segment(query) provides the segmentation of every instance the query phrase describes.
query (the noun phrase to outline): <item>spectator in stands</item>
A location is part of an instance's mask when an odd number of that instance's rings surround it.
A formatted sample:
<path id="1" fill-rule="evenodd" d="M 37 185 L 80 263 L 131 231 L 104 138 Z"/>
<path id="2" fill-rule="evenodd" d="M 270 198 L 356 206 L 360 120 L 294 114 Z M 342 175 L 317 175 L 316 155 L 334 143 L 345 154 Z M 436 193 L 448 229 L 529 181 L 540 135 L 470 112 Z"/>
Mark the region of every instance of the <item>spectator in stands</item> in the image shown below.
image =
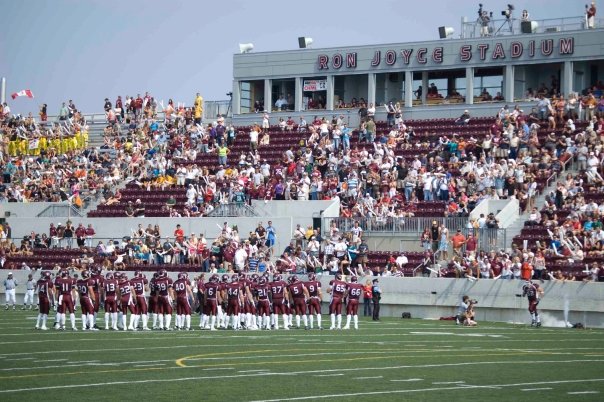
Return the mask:
<path id="1" fill-rule="evenodd" d="M 465 125 L 469 124 L 470 118 L 469 110 L 466 109 L 459 118 L 455 120 L 455 124 L 458 125 Z"/>

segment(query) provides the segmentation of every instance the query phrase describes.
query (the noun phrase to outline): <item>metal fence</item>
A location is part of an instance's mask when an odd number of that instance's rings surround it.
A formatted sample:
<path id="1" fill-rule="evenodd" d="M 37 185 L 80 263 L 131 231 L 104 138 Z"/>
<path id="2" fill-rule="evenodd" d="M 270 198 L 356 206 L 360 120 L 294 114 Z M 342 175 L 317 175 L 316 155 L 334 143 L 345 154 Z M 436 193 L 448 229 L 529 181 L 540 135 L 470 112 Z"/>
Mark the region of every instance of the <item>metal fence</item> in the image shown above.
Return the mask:
<path id="1" fill-rule="evenodd" d="M 349 232 L 354 226 L 355 222 L 359 221 L 359 225 L 365 233 L 384 234 L 395 234 L 403 232 L 410 233 L 420 233 L 426 228 L 431 226 L 435 220 L 438 224 L 444 223 L 445 227 L 451 231 L 466 227 L 469 217 L 417 217 L 395 218 L 390 217 L 382 218 L 370 217 L 372 218 L 339 218 L 323 218 L 322 227 L 323 235 L 328 234 L 330 225 L 334 222 L 340 232 Z"/>
<path id="2" fill-rule="evenodd" d="M 208 214 L 209 217 L 255 217 L 260 216 L 253 207 L 247 204 L 243 203 L 229 203 L 227 204 L 219 204 L 213 211 Z"/>

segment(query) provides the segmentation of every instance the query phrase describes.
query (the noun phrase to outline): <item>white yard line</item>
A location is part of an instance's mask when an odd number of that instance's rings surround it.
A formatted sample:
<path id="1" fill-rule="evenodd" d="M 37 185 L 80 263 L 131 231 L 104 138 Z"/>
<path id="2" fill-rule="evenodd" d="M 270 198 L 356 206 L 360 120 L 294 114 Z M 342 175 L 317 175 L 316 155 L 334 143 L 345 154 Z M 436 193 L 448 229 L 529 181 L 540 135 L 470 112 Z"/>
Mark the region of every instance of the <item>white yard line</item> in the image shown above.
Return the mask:
<path id="1" fill-rule="evenodd" d="M 432 382 L 433 385 L 444 385 L 459 384 L 463 384 L 466 382 L 464 381 L 448 381 L 444 382 Z"/>
<path id="2" fill-rule="evenodd" d="M 163 363 L 158 363 L 156 364 L 140 364 L 132 366 L 134 367 L 147 367 L 160 366 L 164 366 L 167 364 Z"/>
<path id="3" fill-rule="evenodd" d="M 598 394 L 601 392 L 597 391 L 578 391 L 574 392 L 567 392 L 567 394 L 572 395 L 590 394 Z"/>
<path id="4" fill-rule="evenodd" d="M 353 379 L 358 380 L 363 380 L 376 379 L 380 379 L 384 377 L 382 376 L 370 376 L 368 377 L 353 377 Z"/>
<path id="5" fill-rule="evenodd" d="M 249 373 L 264 372 L 271 371 L 268 369 L 256 369 L 252 370 L 241 370 L 237 372 L 239 373 Z"/>
<path id="6" fill-rule="evenodd" d="M 521 391 L 526 392 L 537 391 L 548 390 L 552 390 L 552 388 L 550 387 L 544 387 L 540 388 L 530 388 L 520 389 Z"/>
<path id="7" fill-rule="evenodd" d="M 332 374 L 315 375 L 313 376 L 316 377 L 331 377 L 342 376 L 345 374 L 339 373 L 334 373 Z"/>
<path id="8" fill-rule="evenodd" d="M 416 378 L 413 378 L 409 379 L 395 379 L 389 380 L 392 382 L 412 382 L 423 381 L 423 379 Z"/>

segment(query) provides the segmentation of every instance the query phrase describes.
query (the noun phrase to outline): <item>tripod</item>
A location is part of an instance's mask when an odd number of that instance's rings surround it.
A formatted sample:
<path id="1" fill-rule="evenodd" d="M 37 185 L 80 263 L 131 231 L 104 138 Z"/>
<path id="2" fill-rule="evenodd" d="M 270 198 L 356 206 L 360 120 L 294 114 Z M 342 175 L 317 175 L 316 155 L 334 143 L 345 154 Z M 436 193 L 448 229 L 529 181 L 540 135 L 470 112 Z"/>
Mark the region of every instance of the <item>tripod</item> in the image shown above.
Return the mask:
<path id="1" fill-rule="evenodd" d="M 499 34 L 501 32 L 509 32 L 510 34 L 514 34 L 513 24 L 513 20 L 510 16 L 510 18 L 506 18 L 506 19 L 497 30 L 494 35 L 495 36 Z"/>

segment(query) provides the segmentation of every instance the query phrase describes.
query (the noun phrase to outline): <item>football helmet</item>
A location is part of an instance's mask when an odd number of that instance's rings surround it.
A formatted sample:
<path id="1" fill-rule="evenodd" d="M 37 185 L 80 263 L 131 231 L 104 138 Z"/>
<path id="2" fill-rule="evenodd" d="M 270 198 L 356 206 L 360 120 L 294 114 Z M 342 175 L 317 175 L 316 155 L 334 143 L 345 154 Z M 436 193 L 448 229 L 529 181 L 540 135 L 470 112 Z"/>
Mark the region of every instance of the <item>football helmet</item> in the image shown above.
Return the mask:
<path id="1" fill-rule="evenodd" d="M 221 280 L 223 280 L 221 281 L 225 283 L 229 282 L 229 276 L 227 274 L 223 274 Z"/>
<path id="2" fill-rule="evenodd" d="M 143 278 L 143 276 L 142 271 L 138 270 L 136 271 L 135 272 L 134 277 L 137 278 Z"/>
<path id="3" fill-rule="evenodd" d="M 254 283 L 258 283 L 259 276 L 255 273 L 251 275 L 251 281 Z"/>
<path id="4" fill-rule="evenodd" d="M 68 277 L 69 275 L 69 271 L 65 269 L 61 271 L 60 276 L 64 278 Z"/>
<path id="5" fill-rule="evenodd" d="M 231 283 L 234 283 L 239 282 L 239 276 L 236 274 L 231 276 Z"/>
<path id="6" fill-rule="evenodd" d="M 163 278 L 166 277 L 167 277 L 167 273 L 166 269 L 161 269 L 159 272 L 159 277 Z"/>
<path id="7" fill-rule="evenodd" d="M 210 282 L 216 283 L 219 282 L 219 276 L 217 274 L 213 274 L 210 278 Z"/>
<path id="8" fill-rule="evenodd" d="M 43 271 L 42 273 L 42 277 L 45 279 L 50 279 L 51 277 L 51 273 L 48 271 Z"/>
<path id="9" fill-rule="evenodd" d="M 310 281 L 314 281 L 316 280 L 316 276 L 315 273 L 312 272 L 308 274 L 308 278 Z"/>
<path id="10" fill-rule="evenodd" d="M 342 280 L 342 274 L 340 273 L 336 273 L 335 278 L 337 280 Z"/>
<path id="11" fill-rule="evenodd" d="M 155 279 L 159 278 L 159 272 L 155 272 L 153 275 L 154 280 Z"/>
<path id="12" fill-rule="evenodd" d="M 298 279 L 297 275 L 291 275 L 289 278 L 289 282 L 291 283 L 295 283 L 299 280 Z"/>
<path id="13" fill-rule="evenodd" d="M 261 285 L 266 285 L 267 281 L 268 280 L 264 277 L 260 277 L 258 281 L 258 284 Z"/>
<path id="14" fill-rule="evenodd" d="M 356 276 L 352 276 L 350 280 L 352 283 L 357 283 L 358 279 Z"/>
<path id="15" fill-rule="evenodd" d="M 180 272 L 178 275 L 178 279 L 186 279 L 186 274 L 184 272 Z"/>
<path id="16" fill-rule="evenodd" d="M 276 283 L 276 281 L 280 281 L 282 280 L 282 276 L 279 274 L 275 274 L 277 275 L 274 275 L 273 279 Z"/>
<path id="17" fill-rule="evenodd" d="M 83 270 L 81 274 L 83 279 L 87 279 L 90 278 L 90 272 L 87 270 Z"/>
<path id="18" fill-rule="evenodd" d="M 112 272 L 107 272 L 105 277 L 107 278 L 105 279 L 114 279 L 114 273 Z"/>

